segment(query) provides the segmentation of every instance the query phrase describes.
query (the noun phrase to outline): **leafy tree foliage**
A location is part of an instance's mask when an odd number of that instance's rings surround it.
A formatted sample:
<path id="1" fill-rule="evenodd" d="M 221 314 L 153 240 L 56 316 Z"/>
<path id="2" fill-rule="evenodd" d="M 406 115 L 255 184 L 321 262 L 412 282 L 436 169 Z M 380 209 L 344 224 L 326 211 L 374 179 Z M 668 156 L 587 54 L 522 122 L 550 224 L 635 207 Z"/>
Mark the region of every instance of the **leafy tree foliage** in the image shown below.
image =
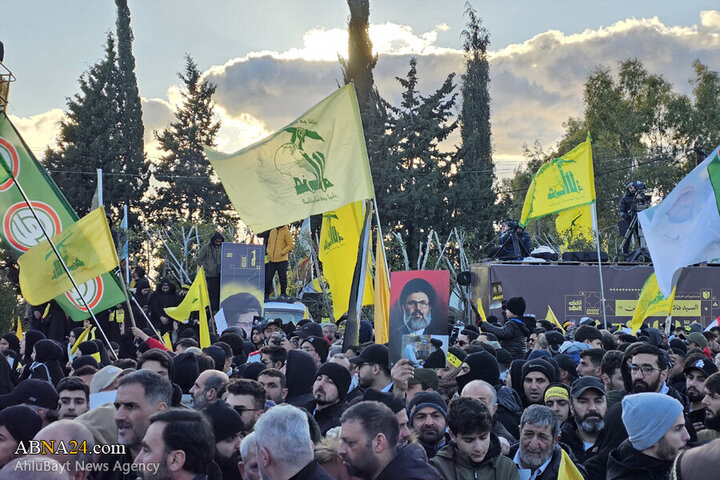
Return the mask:
<path id="1" fill-rule="evenodd" d="M 449 204 L 452 156 L 440 151 L 438 145 L 457 127 L 457 121 L 451 119 L 456 100 L 453 81 L 454 75 L 450 74 L 439 89 L 425 98 L 417 90 L 418 79 L 415 59 L 411 59 L 410 68 L 406 78 L 396 78 L 405 90 L 402 95 L 403 100 L 397 108 L 385 103 L 388 114 L 387 132 L 386 136 L 387 154 L 379 166 L 383 174 L 376 184 L 376 194 L 382 221 L 392 229 L 401 233 L 406 244 L 411 267 L 416 265 L 419 254 L 419 242 L 423 241 L 431 228 L 443 235 L 448 231 L 450 218 Z"/>
<path id="2" fill-rule="evenodd" d="M 487 54 L 489 43 L 489 35 L 475 11 L 468 3 L 466 7 L 467 28 L 463 31 L 466 69 L 462 77 L 462 107 L 459 117 L 462 143 L 458 149 L 456 156 L 456 173 L 451 198 L 453 223 L 464 230 L 472 240 L 468 246 L 469 251 L 477 251 L 477 247 L 490 241 L 494 236 L 493 222 L 498 220 L 497 215 L 501 213 L 496 206 L 497 195 L 494 189 L 495 176 L 491 145 L 489 79 L 489 65 Z"/>
<path id="3" fill-rule="evenodd" d="M 617 234 L 617 206 L 627 183 L 636 180 L 644 181 L 650 193 L 660 198 L 669 193 L 680 180 L 720 142 L 720 76 L 697 61 L 694 65 L 694 90 L 691 98 L 675 91 L 670 83 L 658 75 L 652 74 L 636 59 L 619 62 L 616 76 L 608 68 L 599 67 L 589 75 L 584 88 L 585 111 L 582 118 L 570 118 L 565 124 L 566 133 L 555 151 L 545 152 L 538 148 L 529 156 L 531 160 L 511 180 L 504 183 L 505 199 L 510 212 L 519 214 L 530 179 L 543 162 L 562 155 L 584 140 L 588 132 L 592 135 L 598 219 L 602 241 L 612 255 L 619 241 Z M 552 218 L 539 220 L 543 226 L 529 224 L 530 230 L 538 232 L 552 232 Z"/>
<path id="4" fill-rule="evenodd" d="M 154 177 L 164 183 L 157 190 L 157 197 L 153 199 L 154 218 L 162 223 L 172 223 L 182 219 L 189 219 L 197 223 L 205 221 L 216 222 L 230 209 L 230 203 L 223 188 L 203 153 L 203 146 L 214 146 L 216 137 L 221 125 L 213 119 L 214 107 L 212 99 L 216 86 L 201 78 L 201 73 L 191 57 L 187 55 L 184 72 L 178 75 L 184 84 L 182 104 L 175 113 L 176 120 L 167 128 L 161 132 L 155 134 L 162 150 L 166 153 L 161 158 L 154 172 Z"/>

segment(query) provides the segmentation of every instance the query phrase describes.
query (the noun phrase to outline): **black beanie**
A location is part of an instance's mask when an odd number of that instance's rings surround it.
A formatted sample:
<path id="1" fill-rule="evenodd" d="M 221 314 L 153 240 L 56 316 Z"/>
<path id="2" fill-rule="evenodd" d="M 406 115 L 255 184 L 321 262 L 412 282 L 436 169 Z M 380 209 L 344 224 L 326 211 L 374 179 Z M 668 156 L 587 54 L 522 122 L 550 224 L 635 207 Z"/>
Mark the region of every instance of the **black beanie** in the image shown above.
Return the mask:
<path id="1" fill-rule="evenodd" d="M 42 427 L 42 420 L 39 414 L 29 407 L 24 405 L 17 405 L 6 408 L 0 412 L 0 425 L 5 426 L 8 432 L 18 443 L 31 441 Z"/>
<path id="2" fill-rule="evenodd" d="M 550 383 L 554 383 L 558 381 L 555 368 L 550 362 L 542 358 L 537 358 L 525 363 L 522 368 L 521 378 L 523 382 L 525 378 L 530 372 L 539 372 L 545 375 L 549 382 Z"/>
<path id="3" fill-rule="evenodd" d="M 80 343 L 78 348 L 82 355 L 91 355 L 97 353 L 99 353 L 99 349 L 97 345 L 92 341 L 84 341 Z"/>
<path id="4" fill-rule="evenodd" d="M 221 400 L 217 400 L 207 406 L 204 412 L 211 422 L 216 442 L 223 441 L 244 430 L 244 425 L 240 414 Z"/>
<path id="5" fill-rule="evenodd" d="M 373 388 L 368 388 L 365 392 L 362 398 L 363 401 L 377 401 L 384 404 L 392 410 L 396 414 L 405 409 L 404 401 L 392 394 L 387 392 L 382 392 Z"/>
<path id="6" fill-rule="evenodd" d="M 242 374 L 242 378 L 253 380 L 258 380 L 259 374 L 267 368 L 265 364 L 258 362 L 247 363 L 244 369 Z"/>
<path id="7" fill-rule="evenodd" d="M 512 313 L 517 316 L 521 316 L 525 314 L 526 306 L 525 300 L 521 297 L 511 297 L 506 303 L 506 308 Z"/>
<path id="8" fill-rule="evenodd" d="M 96 359 L 91 355 L 81 355 L 75 357 L 72 362 L 72 369 L 77 370 L 83 366 L 88 365 L 93 367 L 99 370 L 100 368 L 98 363 Z"/>
<path id="9" fill-rule="evenodd" d="M 341 365 L 336 363 L 325 363 L 318 368 L 316 375 L 316 377 L 323 374 L 329 377 L 333 382 L 337 388 L 340 402 L 344 401 L 351 383 L 351 377 L 349 371 Z"/>
<path id="10" fill-rule="evenodd" d="M 189 391 L 193 386 L 195 381 L 199 375 L 199 369 L 196 356 L 193 353 L 185 352 L 178 355 L 173 358 L 174 376 L 174 383 L 178 384 L 183 392 L 184 393 L 189 393 Z"/>
<path id="11" fill-rule="evenodd" d="M 320 358 L 321 363 L 324 363 L 327 359 L 329 348 L 327 341 L 320 337 L 310 336 L 301 343 L 311 343 L 311 344 Z"/>
<path id="12" fill-rule="evenodd" d="M 225 352 L 220 346 L 211 345 L 201 350 L 206 354 L 210 356 L 214 360 L 215 366 L 215 370 L 222 371 L 225 363 Z"/>

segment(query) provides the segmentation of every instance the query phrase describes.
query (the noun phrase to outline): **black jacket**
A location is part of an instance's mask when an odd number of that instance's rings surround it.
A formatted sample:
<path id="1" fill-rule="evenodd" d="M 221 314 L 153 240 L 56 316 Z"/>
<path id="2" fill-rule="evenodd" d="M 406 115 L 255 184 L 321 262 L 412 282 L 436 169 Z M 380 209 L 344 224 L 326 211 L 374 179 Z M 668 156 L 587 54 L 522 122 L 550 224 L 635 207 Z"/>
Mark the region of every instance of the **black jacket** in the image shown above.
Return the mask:
<path id="1" fill-rule="evenodd" d="M 333 480 L 333 478 L 314 460 L 308 464 L 299 472 L 288 480 Z"/>
<path id="2" fill-rule="evenodd" d="M 610 453 L 607 465 L 607 480 L 662 480 L 666 479 L 672 465 L 673 461 L 663 461 L 644 454 L 634 448 L 628 439 L 623 442 L 618 448 Z"/>
<path id="3" fill-rule="evenodd" d="M 525 359 L 527 349 L 526 344 L 528 338 L 531 332 L 525 320 L 516 317 L 507 320 L 503 326 L 499 327 L 486 322 L 481 322 L 480 329 L 484 332 L 494 334 L 498 339 L 502 347 L 509 352 L 513 359 Z"/>
<path id="4" fill-rule="evenodd" d="M 322 410 L 316 410 L 316 405 L 314 401 L 312 407 L 307 410 L 313 412 L 313 416 L 317 422 L 323 436 L 325 436 L 328 430 L 341 425 L 340 419 L 347 406 L 346 402 L 340 402 Z"/>
<path id="5" fill-rule="evenodd" d="M 562 455 L 562 450 L 565 450 L 571 460 L 585 479 L 589 478 L 587 471 L 583 465 L 576 459 L 572 451 L 568 446 L 558 442 L 555 447 L 554 451 L 549 464 L 542 474 L 538 476 L 535 480 L 557 480 Z M 519 442 L 512 446 L 508 456 L 513 459 L 519 447 Z"/>
<path id="6" fill-rule="evenodd" d="M 415 456 L 413 450 L 406 448 L 401 448 L 394 459 L 384 468 L 376 478 L 376 480 L 443 480 L 439 474 L 429 463 L 422 461 Z"/>
<path id="7" fill-rule="evenodd" d="M 598 440 L 590 449 L 585 450 L 583 441 L 578 432 L 578 427 L 574 418 L 570 417 L 563 424 L 561 430 L 561 441 L 571 448 L 573 453 L 580 463 L 584 464 L 590 458 L 597 454 L 599 449 L 599 445 Z"/>

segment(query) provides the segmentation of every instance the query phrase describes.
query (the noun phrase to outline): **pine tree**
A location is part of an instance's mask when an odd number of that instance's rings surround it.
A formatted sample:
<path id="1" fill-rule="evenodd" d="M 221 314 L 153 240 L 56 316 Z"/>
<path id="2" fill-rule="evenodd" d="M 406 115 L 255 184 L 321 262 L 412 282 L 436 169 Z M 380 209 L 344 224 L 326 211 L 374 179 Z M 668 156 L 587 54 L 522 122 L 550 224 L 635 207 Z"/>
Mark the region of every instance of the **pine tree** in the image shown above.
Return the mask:
<path id="1" fill-rule="evenodd" d="M 203 153 L 203 145 L 214 146 L 216 136 L 220 128 L 220 122 L 213 120 L 214 107 L 212 97 L 216 90 L 216 86 L 203 79 L 197 65 L 190 56 L 186 56 L 185 72 L 178 74 L 184 85 L 182 105 L 175 112 L 176 120 L 166 129 L 154 135 L 165 153 L 153 175 L 165 184 L 157 188 L 157 198 L 152 201 L 158 219 L 163 223 L 172 223 L 184 218 L 195 222 L 217 222 L 230 208 L 229 200 Z"/>
<path id="2" fill-rule="evenodd" d="M 88 213 L 96 186 L 96 168 L 103 168 L 105 174 L 122 171 L 122 138 L 118 130 L 119 120 L 119 113 L 117 87 L 114 81 L 118 75 L 115 53 L 115 43 L 112 34 L 108 34 L 105 50 L 105 57 L 79 78 L 80 92 L 67 102 L 68 110 L 67 117 L 61 121 L 57 150 L 46 151 L 45 162 L 53 178 L 72 206 L 81 215 Z M 112 206 L 118 200 L 115 188 L 105 188 L 105 203 Z M 120 180 L 113 176 L 109 176 L 113 181 Z"/>
<path id="3" fill-rule="evenodd" d="M 489 43 L 489 36 L 476 12 L 467 4 L 465 13 L 468 18 L 467 27 L 463 32 L 466 70 L 462 77 L 462 108 L 459 118 L 462 143 L 457 152 L 457 172 L 455 176 L 452 200 L 454 223 L 469 234 L 467 251 L 475 252 L 481 246 L 493 239 L 494 235 L 493 222 L 503 219 L 497 217 L 499 210 L 496 206 L 497 195 L 494 187 L 495 175 L 491 144 L 489 80 L 489 65 L 487 54 Z"/>
<path id="4" fill-rule="evenodd" d="M 113 198 L 117 197 L 122 203 L 139 204 L 149 184 L 148 167 L 144 152 L 144 128 L 142 118 L 142 110 L 135 72 L 135 61 L 132 51 L 133 34 L 130 25 L 130 11 L 126 0 L 116 0 L 117 12 L 117 22 L 118 56 L 117 54 L 118 72 L 117 83 L 120 118 L 119 129 L 122 140 L 122 161 L 124 165 L 123 171 L 132 175 L 113 178 L 111 182 L 106 182 L 108 189 L 117 189 L 116 194 L 110 194 Z"/>
<path id="5" fill-rule="evenodd" d="M 389 113 L 387 137 L 385 141 L 388 152 L 381 167 L 383 174 L 376 185 L 376 193 L 382 221 L 393 230 L 401 233 L 406 244 L 410 265 L 416 265 L 419 253 L 419 242 L 424 241 L 430 229 L 434 229 L 442 236 L 448 231 L 450 218 L 449 203 L 451 183 L 452 156 L 441 152 L 437 147 L 457 127 L 457 121 L 450 121 L 456 101 L 453 82 L 454 74 L 450 75 L 436 92 L 426 97 L 421 96 L 417 90 L 417 80 L 416 59 L 412 58 L 407 78 L 396 78 L 405 90 L 402 95 L 403 100 L 398 108 L 385 103 Z"/>

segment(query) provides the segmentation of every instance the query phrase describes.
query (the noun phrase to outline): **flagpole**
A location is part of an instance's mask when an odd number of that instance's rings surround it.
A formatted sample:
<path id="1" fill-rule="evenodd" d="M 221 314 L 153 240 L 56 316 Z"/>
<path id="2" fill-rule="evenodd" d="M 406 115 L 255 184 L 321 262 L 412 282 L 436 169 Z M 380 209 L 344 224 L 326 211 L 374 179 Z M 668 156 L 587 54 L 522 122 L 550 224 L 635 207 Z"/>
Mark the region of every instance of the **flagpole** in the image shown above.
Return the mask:
<path id="1" fill-rule="evenodd" d="M 43 225 L 29 199 L 23 189 L 12 174 L 9 175 L 13 180 L 13 182 L 18 189 L 21 195 L 28 206 L 30 211 L 59 261 L 64 271 L 68 276 L 83 305 L 87 310 L 91 317 L 102 334 L 109 350 L 117 361 L 119 358 L 115 353 L 102 327 L 87 303 L 74 278 L 68 268 L 64 260 L 57 249 L 50 236 Z M 2 162 L 2 167 L 8 172 L 4 162 Z"/>
<path id="2" fill-rule="evenodd" d="M 344 351 L 350 346 L 358 344 L 359 336 L 359 326 L 366 279 L 368 254 L 369 232 L 372 221 L 372 211 L 373 205 L 372 200 L 365 201 L 365 211 L 363 227 L 359 241 L 359 253 L 354 271 L 352 285 L 355 291 L 351 289 L 350 302 L 348 310 L 348 316 L 342 349 Z"/>
<path id="3" fill-rule="evenodd" d="M 102 169 L 98 167 L 97 171 L 98 183 L 97 190 L 98 188 L 98 206 L 102 206 L 104 205 L 103 196 L 103 188 L 102 173 Z"/>
<path id="4" fill-rule="evenodd" d="M 161 341 L 163 339 L 162 338 L 159 333 L 154 326 L 143 310 L 136 298 L 133 295 L 132 299 L 138 307 L 140 312 L 145 319 L 147 323 L 158 337 Z"/>
<path id="5" fill-rule="evenodd" d="M 599 232 L 596 211 L 596 203 L 594 200 L 591 204 L 591 212 L 593 229 L 595 234 L 595 238 L 597 251 L 598 268 L 601 294 L 601 299 L 604 329 L 607 330 L 606 305 L 606 299 L 604 293 L 604 286 L 602 274 L 601 255 L 599 237 Z"/>
<path id="6" fill-rule="evenodd" d="M 126 252 L 122 252 L 126 254 L 125 282 L 126 286 L 130 284 L 130 270 L 129 247 L 129 237 L 128 233 L 129 227 L 128 206 L 126 203 L 124 206 L 124 217 L 126 225 L 124 233 L 125 238 L 125 242 L 123 246 L 124 251 L 126 246 L 128 247 Z M 127 292 L 126 297 L 127 299 Z M 129 306 L 129 300 L 128 303 Z"/>
<path id="7" fill-rule="evenodd" d="M 125 297 L 126 303 L 128 307 L 128 311 L 130 318 L 132 326 L 135 327 L 136 325 L 135 318 L 134 320 L 134 315 L 127 290 L 127 288 L 121 277 L 120 281 L 122 289 L 123 292 Z"/>

